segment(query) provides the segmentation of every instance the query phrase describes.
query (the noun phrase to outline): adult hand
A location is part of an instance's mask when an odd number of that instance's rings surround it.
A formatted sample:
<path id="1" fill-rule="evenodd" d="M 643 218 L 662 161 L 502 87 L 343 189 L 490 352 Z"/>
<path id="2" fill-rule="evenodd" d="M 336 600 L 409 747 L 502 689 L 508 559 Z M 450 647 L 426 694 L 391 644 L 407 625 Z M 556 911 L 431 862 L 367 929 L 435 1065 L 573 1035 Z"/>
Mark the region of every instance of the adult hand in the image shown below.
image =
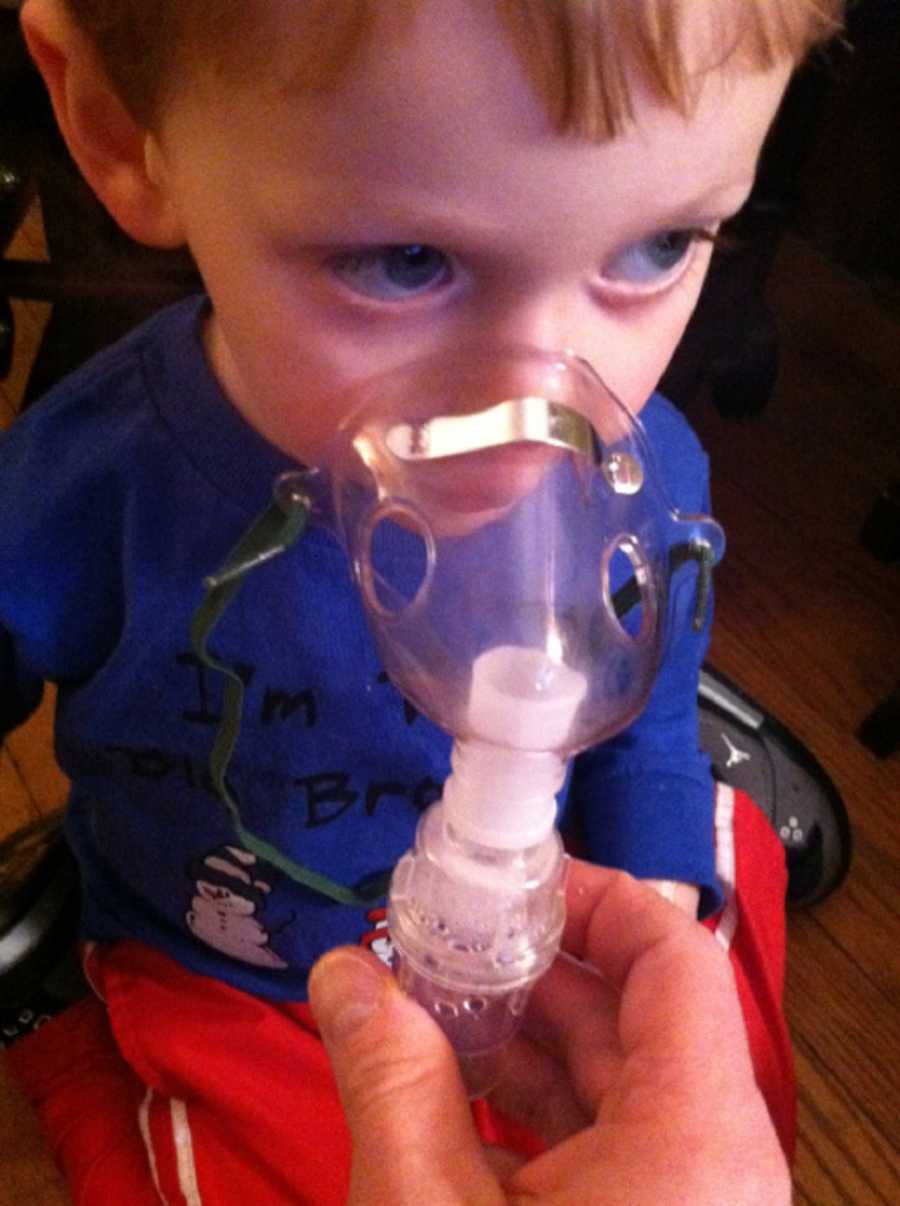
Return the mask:
<path id="1" fill-rule="evenodd" d="M 375 958 L 351 947 L 331 952 L 316 965 L 310 983 L 311 1001 L 329 1053 L 354 1143 L 350 1206 L 523 1203 L 722 1206 L 778 1206 L 791 1200 L 788 1170 L 764 1103 L 756 1086 L 729 960 L 709 932 L 631 877 L 575 862 L 570 868 L 564 952 L 532 994 L 525 1031 L 510 1052 L 508 1079 L 493 1097 L 502 1109 L 540 1134 L 551 1146 L 528 1163 L 483 1147 L 476 1134 L 454 1055 L 433 1019 L 398 989 L 392 976 Z"/>

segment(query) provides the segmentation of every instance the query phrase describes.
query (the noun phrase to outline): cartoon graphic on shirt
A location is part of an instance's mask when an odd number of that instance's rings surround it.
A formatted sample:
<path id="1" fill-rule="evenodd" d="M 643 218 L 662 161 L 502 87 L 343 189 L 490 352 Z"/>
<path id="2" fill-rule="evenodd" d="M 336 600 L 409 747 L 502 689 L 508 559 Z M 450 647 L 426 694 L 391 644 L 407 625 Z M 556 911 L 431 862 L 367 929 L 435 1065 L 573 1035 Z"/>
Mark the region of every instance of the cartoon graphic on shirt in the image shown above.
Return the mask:
<path id="1" fill-rule="evenodd" d="M 394 948 L 387 927 L 387 909 L 382 906 L 369 911 L 366 916 L 373 928 L 362 937 L 360 945 L 370 950 L 380 958 L 388 967 L 392 966 Z"/>
<path id="2" fill-rule="evenodd" d="M 194 894 L 184 918 L 192 934 L 205 944 L 243 962 L 271 969 L 285 969 L 288 965 L 269 945 L 273 931 L 262 924 L 258 916 L 265 906 L 272 884 L 254 876 L 258 858 L 248 851 L 234 846 L 222 846 L 191 866 L 190 871 L 194 884 Z"/>

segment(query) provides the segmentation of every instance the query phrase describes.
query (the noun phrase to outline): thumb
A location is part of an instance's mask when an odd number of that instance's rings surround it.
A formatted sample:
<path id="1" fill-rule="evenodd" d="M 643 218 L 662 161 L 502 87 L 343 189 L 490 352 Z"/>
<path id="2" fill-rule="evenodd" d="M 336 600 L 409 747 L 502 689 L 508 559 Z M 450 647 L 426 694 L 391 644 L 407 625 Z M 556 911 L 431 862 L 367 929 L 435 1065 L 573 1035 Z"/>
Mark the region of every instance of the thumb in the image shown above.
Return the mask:
<path id="1" fill-rule="evenodd" d="M 465 1201 L 498 1202 L 503 1200 L 497 1181 L 492 1177 L 475 1130 L 455 1056 L 437 1024 L 399 988 L 391 972 L 375 957 L 355 948 L 339 948 L 326 954 L 314 967 L 309 982 L 310 1002 L 327 1049 L 353 1141 L 350 1205 L 371 1203 L 418 1206 L 423 1200 L 443 1206 Z"/>

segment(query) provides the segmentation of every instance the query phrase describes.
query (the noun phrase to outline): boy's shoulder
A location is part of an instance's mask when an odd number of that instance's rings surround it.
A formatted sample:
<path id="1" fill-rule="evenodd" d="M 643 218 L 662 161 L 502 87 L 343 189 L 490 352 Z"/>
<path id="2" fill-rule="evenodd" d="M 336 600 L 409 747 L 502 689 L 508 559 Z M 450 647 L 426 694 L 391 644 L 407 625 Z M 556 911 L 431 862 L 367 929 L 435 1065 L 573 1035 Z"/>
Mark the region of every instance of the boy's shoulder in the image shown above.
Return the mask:
<path id="1" fill-rule="evenodd" d="M 120 552 L 124 494 L 135 475 L 153 475 L 158 459 L 144 453 L 154 426 L 145 382 L 147 351 L 188 321 L 197 303 L 159 314 L 58 384 L 24 412 L 0 438 L 0 628 L 16 634 L 22 657 L 43 677 L 86 678 L 102 662 L 121 630 Z"/>
<path id="2" fill-rule="evenodd" d="M 660 454 L 676 449 L 692 456 L 705 459 L 705 452 L 695 432 L 683 411 L 665 396 L 655 391 L 640 414 L 641 421 L 648 435 Z"/>
<path id="3" fill-rule="evenodd" d="M 159 515 L 163 498 L 180 508 L 172 523 L 191 524 L 226 501 L 228 515 L 236 524 L 270 504 L 273 480 L 295 464 L 252 428 L 224 394 L 205 353 L 205 330 L 211 304 L 203 295 L 191 297 L 159 312 L 63 380 L 30 406 L 0 438 L 0 537 L 18 533 L 21 542 L 50 525 L 86 531 L 88 514 L 104 525 L 112 524 L 114 515 Z"/>
<path id="4" fill-rule="evenodd" d="M 655 392 L 641 412 L 640 419 L 654 453 L 657 467 L 661 475 L 670 499 L 680 510 L 688 512 L 701 511 L 708 507 L 708 487 L 709 467 L 706 452 L 684 413 L 662 394 Z"/>
<path id="5" fill-rule="evenodd" d="M 79 368 L 58 382 L 17 419 L 4 437 L 4 444 L 39 446 L 51 457 L 55 447 L 96 428 L 104 433 L 94 451 L 98 454 L 111 443 L 116 428 L 124 425 L 133 428 L 138 412 L 153 406 L 155 391 L 163 382 L 153 380 L 155 365 L 160 376 L 175 369 L 175 374 L 188 368 L 186 360 L 202 354 L 197 328 L 205 302 L 202 297 L 192 297 L 158 312 L 110 346 L 97 353 Z"/>
<path id="6" fill-rule="evenodd" d="M 158 401 L 167 392 L 178 392 L 178 382 L 151 382 L 155 366 L 173 360 L 173 349 L 180 340 L 186 348 L 193 342 L 202 354 L 195 327 L 204 300 L 194 298 L 160 312 L 61 381 L 20 415 L 0 437 L 0 562 L 9 569 L 5 589 L 16 591 L 30 575 L 32 596 L 36 589 L 34 580 L 48 574 L 102 577 L 100 564 L 106 565 L 118 546 L 128 496 L 140 495 L 146 512 L 157 510 L 166 472 L 183 477 L 190 472 L 188 457 L 179 455 Z M 185 354 L 174 354 L 176 364 Z"/>

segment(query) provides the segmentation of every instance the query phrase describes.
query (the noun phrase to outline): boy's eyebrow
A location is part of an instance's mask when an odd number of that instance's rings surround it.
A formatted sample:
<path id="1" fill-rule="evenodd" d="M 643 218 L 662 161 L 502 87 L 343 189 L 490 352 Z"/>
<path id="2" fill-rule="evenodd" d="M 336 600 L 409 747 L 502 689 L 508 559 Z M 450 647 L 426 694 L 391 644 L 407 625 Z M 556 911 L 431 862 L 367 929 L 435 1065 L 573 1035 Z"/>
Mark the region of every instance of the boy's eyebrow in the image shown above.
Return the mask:
<path id="1" fill-rule="evenodd" d="M 320 201 L 314 188 L 305 194 L 299 216 L 296 205 L 289 206 L 283 220 L 283 229 L 289 233 L 300 215 L 306 229 L 304 241 L 321 245 L 413 241 L 453 247 L 454 243 L 469 248 L 488 250 L 502 242 L 509 228 L 500 218 L 494 220 L 460 210 L 449 213 L 445 204 L 439 212 L 426 202 L 420 207 L 407 203 L 373 199 L 370 194 L 358 202 L 349 199 L 344 203 L 335 203 L 334 194 L 325 189 Z M 629 238 L 727 218 L 741 206 L 752 188 L 753 177 L 746 177 L 718 183 L 695 196 L 640 216 L 633 223 L 627 216 L 622 223 L 629 227 Z"/>
<path id="2" fill-rule="evenodd" d="M 421 208 L 408 205 L 380 202 L 368 196 L 358 202 L 349 199 L 344 203 L 335 203 L 334 195 L 325 189 L 319 202 L 313 189 L 304 199 L 302 217 L 314 238 L 320 228 L 324 242 L 340 241 L 353 242 L 355 238 L 362 242 L 377 241 L 382 231 L 386 242 L 404 234 L 421 241 L 421 236 L 426 233 L 432 242 L 492 243 L 503 229 L 502 223 L 477 218 L 475 214 L 449 213 L 445 205 L 439 212 L 424 204 Z M 285 223 L 288 230 L 298 216 L 296 208 L 292 208 Z M 343 232 L 339 241 L 334 239 L 334 232 L 339 229 Z"/>
<path id="3" fill-rule="evenodd" d="M 744 204 L 752 189 L 755 177 L 749 175 L 726 182 L 718 183 L 706 191 L 680 202 L 675 206 L 665 209 L 659 216 L 667 223 L 676 226 L 680 223 L 689 224 L 699 216 L 723 218 L 735 212 Z"/>

